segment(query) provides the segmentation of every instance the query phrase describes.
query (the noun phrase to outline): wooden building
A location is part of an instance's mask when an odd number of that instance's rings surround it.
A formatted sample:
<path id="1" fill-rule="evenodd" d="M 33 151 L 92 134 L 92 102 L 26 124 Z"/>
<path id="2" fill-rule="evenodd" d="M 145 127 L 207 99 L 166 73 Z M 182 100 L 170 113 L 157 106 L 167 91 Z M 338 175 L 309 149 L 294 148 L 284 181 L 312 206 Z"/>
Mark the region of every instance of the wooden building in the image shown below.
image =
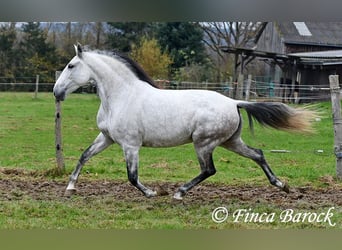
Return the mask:
<path id="1" fill-rule="evenodd" d="M 321 88 L 328 87 L 329 83 L 328 75 L 333 74 L 339 75 L 342 80 L 342 22 L 268 22 L 258 40 L 256 45 L 253 49 L 247 48 L 222 48 L 225 52 L 239 54 L 240 58 L 241 72 L 247 63 L 256 58 L 265 62 L 265 73 L 271 76 L 272 81 L 277 84 L 284 82 L 291 82 L 291 86 L 288 92 L 293 96 L 297 81 L 299 85 L 299 94 L 303 100 L 310 101 L 317 99 L 325 99 L 329 97 L 329 93 Z"/>
<path id="2" fill-rule="evenodd" d="M 257 48 L 260 50 L 274 52 L 282 54 L 287 54 L 301 52 L 309 52 L 342 49 L 342 22 L 280 22 L 269 22 L 263 32 L 258 41 Z"/>

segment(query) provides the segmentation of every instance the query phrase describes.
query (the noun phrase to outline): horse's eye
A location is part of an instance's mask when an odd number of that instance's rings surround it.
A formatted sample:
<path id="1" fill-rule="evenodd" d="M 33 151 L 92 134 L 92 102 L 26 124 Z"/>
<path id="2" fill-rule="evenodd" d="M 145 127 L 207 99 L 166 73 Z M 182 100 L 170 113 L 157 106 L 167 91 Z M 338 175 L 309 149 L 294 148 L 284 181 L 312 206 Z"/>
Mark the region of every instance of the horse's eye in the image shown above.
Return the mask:
<path id="1" fill-rule="evenodd" d="M 68 64 L 68 68 L 71 69 L 75 66 L 72 64 Z"/>

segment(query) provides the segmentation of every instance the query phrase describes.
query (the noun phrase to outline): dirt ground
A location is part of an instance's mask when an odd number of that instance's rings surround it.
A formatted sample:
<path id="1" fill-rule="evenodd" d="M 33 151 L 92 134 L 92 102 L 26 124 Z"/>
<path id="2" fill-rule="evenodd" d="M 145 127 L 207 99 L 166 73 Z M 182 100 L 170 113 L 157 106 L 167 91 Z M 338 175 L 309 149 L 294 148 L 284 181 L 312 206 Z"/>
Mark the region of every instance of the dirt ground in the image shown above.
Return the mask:
<path id="1" fill-rule="evenodd" d="M 290 194 L 282 192 L 268 184 L 264 186 L 238 186 L 216 185 L 204 182 L 197 186 L 186 195 L 183 202 L 190 203 L 208 203 L 216 201 L 223 203 L 233 200 L 242 203 L 246 203 L 250 204 L 267 202 L 277 207 L 282 208 L 317 209 L 321 207 L 336 206 L 342 206 L 342 187 L 334 182 L 333 178 L 326 178 L 321 181 L 327 186 L 323 188 L 303 187 L 290 188 Z M 64 194 L 67 182 L 67 179 L 63 181 L 59 180 L 52 180 L 43 176 L 39 176 L 34 172 L 30 172 L 19 169 L 12 169 L 0 168 L 0 201 L 20 200 L 26 197 L 37 200 L 62 200 L 67 198 Z M 77 196 L 86 198 L 89 197 L 113 197 L 113 199 L 124 201 L 138 201 L 146 199 L 139 191 L 126 181 L 88 180 L 82 175 L 78 184 Z M 158 191 L 160 195 L 168 195 L 171 200 L 173 194 L 182 183 L 156 182 L 152 182 L 147 185 Z M 157 197 L 152 199 L 159 199 Z"/>

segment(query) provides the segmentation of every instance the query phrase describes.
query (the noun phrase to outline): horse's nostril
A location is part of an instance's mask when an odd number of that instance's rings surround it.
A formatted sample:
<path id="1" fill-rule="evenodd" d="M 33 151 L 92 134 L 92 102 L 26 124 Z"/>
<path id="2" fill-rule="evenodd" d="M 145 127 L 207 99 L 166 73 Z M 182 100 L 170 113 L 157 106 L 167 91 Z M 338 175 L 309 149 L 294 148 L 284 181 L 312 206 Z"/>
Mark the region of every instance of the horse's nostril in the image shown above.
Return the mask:
<path id="1" fill-rule="evenodd" d="M 55 97 L 57 101 L 64 101 L 65 97 L 65 91 L 60 92 L 56 91 L 53 91 Z"/>

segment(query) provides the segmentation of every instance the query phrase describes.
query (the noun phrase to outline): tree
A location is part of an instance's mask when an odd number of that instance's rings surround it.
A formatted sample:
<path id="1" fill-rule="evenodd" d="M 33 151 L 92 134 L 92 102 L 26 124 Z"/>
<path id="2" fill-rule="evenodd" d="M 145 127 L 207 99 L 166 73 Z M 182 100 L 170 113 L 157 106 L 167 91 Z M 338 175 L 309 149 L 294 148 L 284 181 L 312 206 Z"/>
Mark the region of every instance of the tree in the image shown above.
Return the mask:
<path id="1" fill-rule="evenodd" d="M 23 36 L 21 41 L 19 50 L 23 58 L 20 63 L 17 69 L 16 75 L 23 76 L 34 76 L 37 74 L 41 75 L 41 80 L 49 82 L 53 82 L 54 78 L 55 70 L 59 67 L 58 58 L 55 47 L 49 43 L 46 42 L 47 37 L 47 33 L 42 30 L 39 22 L 30 22 L 22 26 Z"/>
<path id="2" fill-rule="evenodd" d="M 204 45 L 202 41 L 203 39 L 203 31 L 198 24 L 194 23 L 186 22 L 168 22 L 166 23 L 160 23 L 157 32 L 156 36 L 163 50 L 167 50 L 173 59 L 173 68 L 180 68 L 190 64 L 195 63 L 199 64 L 204 63 L 206 58 Z"/>
<path id="3" fill-rule="evenodd" d="M 60 23 L 53 22 L 49 23 L 44 23 L 44 29 L 47 34 L 47 42 L 54 46 L 57 52 L 64 64 L 72 58 L 75 54 L 73 45 L 78 42 L 93 49 L 105 49 L 105 44 L 107 40 L 107 24 L 103 22 L 66 22 Z"/>
<path id="4" fill-rule="evenodd" d="M 15 23 L 11 23 L 9 24 L 4 24 L 0 26 L 0 76 L 8 77 L 9 78 L 13 78 L 14 76 L 15 67 L 16 55 L 17 55 L 15 45 L 16 40 L 16 36 Z"/>
<path id="5" fill-rule="evenodd" d="M 200 23 L 201 27 L 205 34 L 203 42 L 204 41 L 209 49 L 213 51 L 217 55 L 216 62 L 218 69 L 222 68 L 222 64 L 226 70 L 228 64 L 231 59 L 232 58 L 222 51 L 222 46 L 235 47 L 233 48 L 242 47 L 242 48 L 246 47 L 253 48 L 257 43 L 259 38 L 267 23 L 257 22 L 209 22 L 207 23 Z M 236 78 L 237 72 L 238 59 L 236 55 L 234 59 L 235 65 L 233 71 Z"/>
<path id="6" fill-rule="evenodd" d="M 120 23 L 108 23 L 110 27 L 110 32 L 108 35 L 108 47 L 124 52 L 129 52 L 133 46 L 133 44 L 139 44 L 140 39 L 143 37 L 150 39 L 155 38 L 160 46 L 162 51 L 167 52 L 172 59 L 171 71 L 173 76 L 179 75 L 180 70 L 187 71 L 193 66 L 197 69 L 203 68 L 204 64 L 208 70 L 208 62 L 205 47 L 202 41 L 203 37 L 203 31 L 198 23 L 182 22 L 173 22 L 169 23 L 165 22 L 161 23 L 155 22 L 150 23 L 134 22 L 122 22 Z M 204 76 L 200 78 L 205 78 Z"/>
<path id="7" fill-rule="evenodd" d="M 143 36 L 148 36 L 152 34 L 154 24 L 146 22 L 109 22 L 110 30 L 107 37 L 107 43 L 110 48 L 118 50 L 122 52 L 129 52 L 133 44 L 138 44 L 140 40 Z"/>
<path id="8" fill-rule="evenodd" d="M 167 79 L 169 76 L 169 68 L 172 62 L 171 58 L 166 52 L 162 52 L 161 48 L 157 40 L 153 38 L 149 39 L 143 36 L 138 45 L 133 44 L 132 47 L 131 53 L 132 58 L 138 62 L 142 67 L 152 78 L 157 79 Z"/>
<path id="9" fill-rule="evenodd" d="M 104 24 L 101 22 L 97 22 L 93 24 L 93 32 L 95 35 L 95 47 L 96 49 L 100 49 L 102 45 L 103 42 L 102 41 L 103 39 L 102 38 L 104 35 Z"/>

